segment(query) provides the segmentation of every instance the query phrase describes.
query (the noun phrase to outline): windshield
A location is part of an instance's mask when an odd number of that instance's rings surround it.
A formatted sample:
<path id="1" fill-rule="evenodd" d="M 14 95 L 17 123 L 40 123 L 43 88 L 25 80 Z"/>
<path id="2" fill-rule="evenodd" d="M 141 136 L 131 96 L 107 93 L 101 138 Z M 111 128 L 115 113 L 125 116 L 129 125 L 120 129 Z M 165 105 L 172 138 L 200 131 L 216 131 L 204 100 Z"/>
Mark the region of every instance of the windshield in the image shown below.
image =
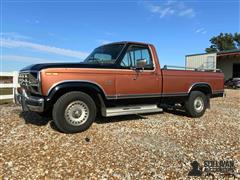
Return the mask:
<path id="1" fill-rule="evenodd" d="M 114 64 L 124 45 L 125 44 L 110 44 L 112 45 L 107 45 L 96 48 L 84 61 L 84 63 L 102 64 Z"/>

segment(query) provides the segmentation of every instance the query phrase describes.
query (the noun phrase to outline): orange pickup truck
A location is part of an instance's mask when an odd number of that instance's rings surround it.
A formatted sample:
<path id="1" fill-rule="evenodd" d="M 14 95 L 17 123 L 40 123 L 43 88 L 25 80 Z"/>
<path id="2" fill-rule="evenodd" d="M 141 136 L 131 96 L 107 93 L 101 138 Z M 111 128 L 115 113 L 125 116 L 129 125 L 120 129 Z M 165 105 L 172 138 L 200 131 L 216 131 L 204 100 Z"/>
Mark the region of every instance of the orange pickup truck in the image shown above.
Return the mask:
<path id="1" fill-rule="evenodd" d="M 175 107 L 187 110 L 186 114 L 192 117 L 201 117 L 210 105 L 209 98 L 224 96 L 224 74 L 219 70 L 208 70 L 189 68 L 169 68 L 169 66 L 164 66 L 161 70 L 156 50 L 152 44 L 133 42 L 117 42 L 97 47 L 83 62 L 75 63 L 57 63 L 37 64 L 26 67 L 19 72 L 19 83 L 21 87 L 16 94 L 16 99 L 22 106 L 23 111 L 33 111 L 43 115 L 50 113 L 58 129 L 63 132 L 68 133 L 80 132 L 89 128 L 95 119 L 97 114 L 105 117 L 121 115 L 145 113 L 157 112 L 161 111 L 166 107 Z"/>

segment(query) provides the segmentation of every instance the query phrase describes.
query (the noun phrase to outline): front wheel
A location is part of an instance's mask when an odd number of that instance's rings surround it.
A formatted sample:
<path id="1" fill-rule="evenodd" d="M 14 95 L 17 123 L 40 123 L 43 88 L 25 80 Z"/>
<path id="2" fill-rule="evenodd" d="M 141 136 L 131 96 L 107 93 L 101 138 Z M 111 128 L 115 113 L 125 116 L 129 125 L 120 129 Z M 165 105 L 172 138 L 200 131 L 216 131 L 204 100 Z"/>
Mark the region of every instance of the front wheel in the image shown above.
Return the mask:
<path id="1" fill-rule="evenodd" d="M 208 100 L 206 95 L 203 93 L 199 91 L 192 91 L 189 96 L 188 100 L 185 103 L 185 109 L 188 115 L 195 118 L 200 117 L 204 114 L 206 109 Z"/>
<path id="2" fill-rule="evenodd" d="M 65 94 L 58 99 L 54 105 L 53 110 L 53 120 L 59 130 L 65 133 L 72 133 L 81 132 L 87 130 L 92 124 L 95 119 L 96 115 L 96 106 L 93 100 L 88 94 L 81 92 L 74 91 Z"/>

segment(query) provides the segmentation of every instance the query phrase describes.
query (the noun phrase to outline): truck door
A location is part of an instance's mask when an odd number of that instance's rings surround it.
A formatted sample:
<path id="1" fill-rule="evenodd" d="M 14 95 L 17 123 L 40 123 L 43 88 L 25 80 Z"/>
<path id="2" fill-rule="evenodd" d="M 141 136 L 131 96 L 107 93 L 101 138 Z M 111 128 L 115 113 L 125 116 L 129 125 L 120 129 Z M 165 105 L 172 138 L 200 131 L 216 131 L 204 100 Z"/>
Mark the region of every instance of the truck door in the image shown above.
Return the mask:
<path id="1" fill-rule="evenodd" d="M 116 94 L 118 99 L 127 98 L 139 98 L 152 97 L 156 97 L 160 96 L 161 79 L 156 69 L 149 47 L 146 45 L 130 45 L 127 50 L 120 63 L 121 69 L 117 72 L 116 77 Z M 146 64 L 143 69 L 138 69 L 136 66 L 138 60 L 146 60 Z"/>

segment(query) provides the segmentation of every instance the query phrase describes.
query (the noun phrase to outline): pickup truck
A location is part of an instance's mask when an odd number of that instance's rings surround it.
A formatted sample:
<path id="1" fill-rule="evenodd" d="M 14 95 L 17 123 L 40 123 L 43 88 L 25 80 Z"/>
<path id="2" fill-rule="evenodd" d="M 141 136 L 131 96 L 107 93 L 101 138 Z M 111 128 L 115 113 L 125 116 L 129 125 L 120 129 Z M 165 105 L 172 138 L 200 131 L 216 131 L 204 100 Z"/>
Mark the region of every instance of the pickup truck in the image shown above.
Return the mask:
<path id="1" fill-rule="evenodd" d="M 18 88 L 16 95 L 17 102 L 21 103 L 23 111 L 31 111 L 36 112 L 42 115 L 51 114 L 54 122 L 59 130 L 66 133 L 74 133 L 83 131 L 89 128 L 94 121 L 97 115 L 106 117 L 131 114 L 137 114 L 157 112 L 163 111 L 164 107 L 178 107 L 185 110 L 187 115 L 194 118 L 202 116 L 207 108 L 210 107 L 209 99 L 215 97 L 221 97 L 224 93 L 224 74 L 217 70 L 185 69 L 168 68 L 166 65 L 161 69 L 158 57 L 155 48 L 151 43 L 125 42 L 120 42 L 112 43 L 98 47 L 82 62 L 76 63 L 55 63 L 37 64 L 26 67 L 19 72 L 19 80 L 20 88 Z"/>

